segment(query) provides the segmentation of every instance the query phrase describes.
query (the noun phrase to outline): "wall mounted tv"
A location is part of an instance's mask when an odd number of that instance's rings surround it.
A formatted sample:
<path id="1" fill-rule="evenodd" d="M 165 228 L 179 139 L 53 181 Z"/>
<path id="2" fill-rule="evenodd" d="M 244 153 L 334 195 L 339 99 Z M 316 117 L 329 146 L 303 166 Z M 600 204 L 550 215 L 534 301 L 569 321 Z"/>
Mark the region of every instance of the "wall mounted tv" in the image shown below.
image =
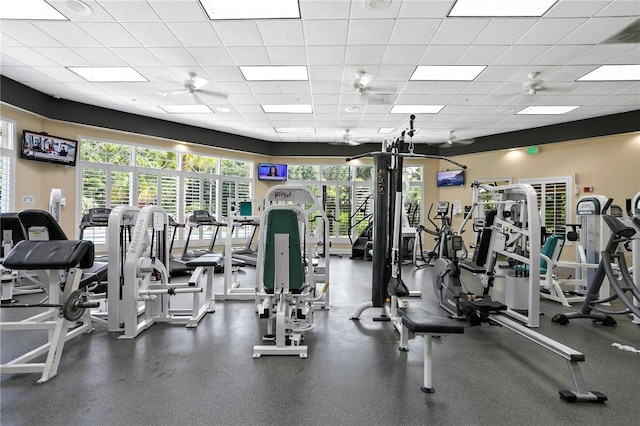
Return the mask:
<path id="1" fill-rule="evenodd" d="M 464 185 L 464 170 L 449 170 L 445 171 L 437 171 L 437 186 L 439 187 L 456 186 L 460 186 Z"/>
<path id="2" fill-rule="evenodd" d="M 24 129 L 20 154 L 20 158 L 46 162 L 70 166 L 75 166 L 76 160 L 78 141 L 67 139 L 42 133 L 25 130 Z"/>
<path id="3" fill-rule="evenodd" d="M 282 164 L 260 163 L 258 166 L 258 180 L 287 181 L 287 164 Z"/>

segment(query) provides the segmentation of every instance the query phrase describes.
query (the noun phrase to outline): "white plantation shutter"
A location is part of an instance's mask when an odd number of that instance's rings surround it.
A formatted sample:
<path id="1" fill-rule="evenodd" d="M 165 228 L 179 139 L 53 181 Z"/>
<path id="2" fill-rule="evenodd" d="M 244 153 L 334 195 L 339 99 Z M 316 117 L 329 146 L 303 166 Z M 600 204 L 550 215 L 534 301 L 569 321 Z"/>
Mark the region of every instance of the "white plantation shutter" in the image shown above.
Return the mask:
<path id="1" fill-rule="evenodd" d="M 521 183 L 528 183 L 532 185 L 536 192 L 537 196 L 538 207 L 541 214 L 541 224 L 545 227 L 547 234 L 565 234 L 566 230 L 567 218 L 571 218 L 572 210 L 571 177 L 559 177 L 561 178 L 532 179 L 520 180 Z"/>

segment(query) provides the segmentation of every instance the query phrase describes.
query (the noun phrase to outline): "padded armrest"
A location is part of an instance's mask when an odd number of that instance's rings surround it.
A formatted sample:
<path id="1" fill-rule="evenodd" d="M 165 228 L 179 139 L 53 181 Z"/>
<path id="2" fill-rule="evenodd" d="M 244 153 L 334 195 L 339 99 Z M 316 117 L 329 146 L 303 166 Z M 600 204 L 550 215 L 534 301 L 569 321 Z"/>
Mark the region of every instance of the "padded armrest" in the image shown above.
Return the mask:
<path id="1" fill-rule="evenodd" d="M 25 240 L 18 243 L 5 258 L 3 265 L 7 268 L 20 270 L 31 269 L 35 270 L 42 269 L 68 269 L 74 267 L 79 267 L 83 269 L 92 267 L 94 259 L 94 244 L 90 241 L 75 241 L 65 240 L 43 241 L 33 241 Z"/>

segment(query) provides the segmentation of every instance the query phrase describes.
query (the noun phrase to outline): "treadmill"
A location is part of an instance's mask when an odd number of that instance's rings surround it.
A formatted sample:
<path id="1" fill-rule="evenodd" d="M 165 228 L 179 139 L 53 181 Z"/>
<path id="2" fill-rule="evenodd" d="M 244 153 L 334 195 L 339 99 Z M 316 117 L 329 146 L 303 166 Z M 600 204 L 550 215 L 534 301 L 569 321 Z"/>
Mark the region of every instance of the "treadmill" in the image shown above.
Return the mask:
<path id="1" fill-rule="evenodd" d="M 251 235 L 246 244 L 245 247 L 234 247 L 232 250 L 232 257 L 242 261 L 251 266 L 257 266 L 257 251 L 252 248 L 252 244 L 255 238 L 258 229 L 260 225 L 259 221 L 250 218 L 244 219 L 237 218 L 233 220 L 233 228 L 240 228 L 251 225 L 252 229 Z"/>
<path id="2" fill-rule="evenodd" d="M 173 227 L 173 231 L 170 246 L 169 252 L 170 256 L 169 261 L 169 275 L 171 276 L 182 275 L 190 274 L 193 268 L 187 266 L 185 261 L 180 260 L 174 256 L 172 252 L 177 232 L 179 228 L 184 228 L 185 225 L 176 221 L 171 215 L 168 215 L 169 226 Z"/>
<path id="3" fill-rule="evenodd" d="M 181 260 L 183 262 L 187 262 L 206 254 L 210 254 L 214 253 L 214 247 L 221 227 L 227 227 L 226 223 L 217 221 L 215 217 L 205 210 L 194 210 L 189 217 L 187 224 L 189 229 L 183 250 Z M 210 226 L 216 229 L 215 230 L 209 245 L 208 249 L 192 250 L 188 249 L 191 237 L 193 231 L 198 229 L 203 226 Z M 245 262 L 233 256 L 232 262 L 232 266 L 237 267 L 245 265 Z M 220 262 L 220 264 L 216 267 L 215 271 L 222 271 L 224 267 L 224 262 Z"/>

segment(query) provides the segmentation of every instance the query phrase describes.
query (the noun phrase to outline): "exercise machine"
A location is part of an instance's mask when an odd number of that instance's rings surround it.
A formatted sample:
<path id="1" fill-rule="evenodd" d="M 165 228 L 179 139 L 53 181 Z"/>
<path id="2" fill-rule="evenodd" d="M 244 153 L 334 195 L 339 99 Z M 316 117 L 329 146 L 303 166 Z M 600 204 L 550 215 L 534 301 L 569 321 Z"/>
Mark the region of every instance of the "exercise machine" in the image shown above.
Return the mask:
<path id="1" fill-rule="evenodd" d="M 122 297 L 119 309 L 119 316 L 123 323 L 123 334 L 118 338 L 125 339 L 135 338 L 142 332 L 156 323 L 185 323 L 188 328 L 196 327 L 205 314 L 213 311 L 211 305 L 211 298 L 201 297 L 205 289 L 191 282 L 183 284 L 169 284 L 169 275 L 167 266 L 169 258 L 168 215 L 162 208 L 150 204 L 139 211 L 123 264 Z M 186 308 L 171 308 L 169 298 L 182 293 L 192 294 L 191 306 Z M 207 289 L 209 296 L 211 291 Z"/>
<path id="2" fill-rule="evenodd" d="M 634 300 L 640 300 L 640 291 L 629 272 L 624 253 L 620 248 L 624 244 L 631 244 L 636 240 L 640 239 L 640 217 L 634 215 L 629 202 L 630 218 L 621 218 L 604 213 L 600 217 L 610 230 L 610 235 L 604 250 L 600 254 L 600 259 L 593 278 L 589 283 L 584 301 L 580 310 L 576 312 L 555 315 L 552 319 L 553 323 L 568 324 L 571 319 L 588 318 L 603 325 L 616 325 L 616 320 L 610 315 L 629 314 L 640 316 L 640 307 L 634 304 Z M 625 307 L 621 310 L 614 311 L 601 307 L 605 303 L 609 303 L 618 299 Z M 602 299 L 601 289 L 605 281 L 607 277 L 609 283 L 614 293 Z M 605 213 L 613 200 L 609 199 L 604 208 Z"/>
<path id="3" fill-rule="evenodd" d="M 312 283 L 313 268 L 306 261 L 312 257 L 310 242 L 305 239 L 309 226 L 308 215 L 304 209 L 296 205 L 274 204 L 265 208 L 261 215 L 257 271 L 257 310 L 260 317 L 267 320 L 267 329 L 263 339 L 274 343 L 253 346 L 253 357 L 258 358 L 264 355 L 296 355 L 302 358 L 307 358 L 307 346 L 302 344 L 304 333 L 314 328 L 314 303 L 321 300 L 325 294 L 321 291 L 319 295 Z"/>
<path id="4" fill-rule="evenodd" d="M 93 331 L 89 309 L 97 307 L 99 303 L 88 300 L 87 294 L 84 290 L 88 284 L 95 282 L 98 278 L 95 274 L 84 272 L 93 265 L 94 249 L 90 241 L 74 241 L 61 239 L 42 241 L 24 240 L 19 242 L 4 259 L 4 266 L 13 270 L 36 272 L 40 281 L 47 284 L 47 296 L 42 302 L 27 304 L 12 304 L 2 305 L 3 308 L 47 308 L 45 312 L 40 313 L 19 321 L 0 322 L 0 331 L 47 331 L 46 343 L 15 358 L 0 365 L 0 373 L 42 373 L 38 383 L 43 383 L 56 376 L 64 347 L 65 342 L 82 334 Z M 45 362 L 33 362 L 42 355 L 46 355 Z M 48 215 L 51 221 L 56 222 L 48 212 L 42 211 L 42 215 Z"/>
<path id="5" fill-rule="evenodd" d="M 251 266 L 256 266 L 257 262 L 257 253 L 253 246 L 260 224 L 258 220 L 263 201 L 262 199 L 252 198 L 231 198 L 227 200 L 229 215 L 229 222 L 231 223 L 230 238 L 234 235 L 238 236 L 241 229 L 250 228 L 250 233 L 244 247 L 232 247 L 231 253 L 232 257 Z"/>

